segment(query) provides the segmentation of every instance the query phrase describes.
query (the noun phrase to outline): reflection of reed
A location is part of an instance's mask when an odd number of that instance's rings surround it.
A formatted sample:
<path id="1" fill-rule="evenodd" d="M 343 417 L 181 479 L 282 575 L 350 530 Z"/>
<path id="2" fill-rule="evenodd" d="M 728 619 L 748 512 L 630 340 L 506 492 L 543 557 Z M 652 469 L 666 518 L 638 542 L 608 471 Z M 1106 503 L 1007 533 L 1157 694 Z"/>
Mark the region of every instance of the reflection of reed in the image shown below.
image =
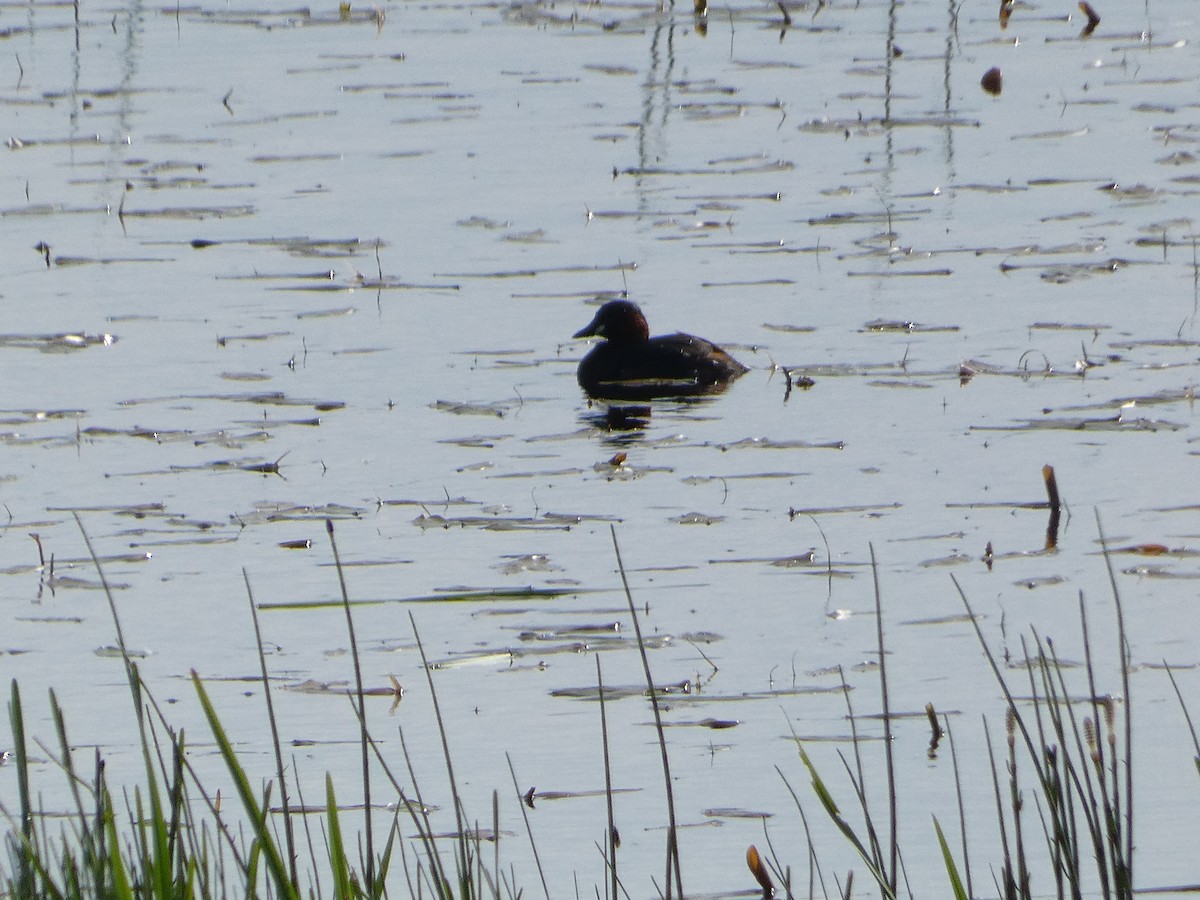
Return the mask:
<path id="1" fill-rule="evenodd" d="M 884 107 L 882 121 L 885 145 L 886 164 L 884 170 L 884 188 L 880 190 L 886 204 L 889 200 L 891 192 L 885 188 L 890 184 L 894 168 L 894 138 L 892 124 L 892 106 L 894 63 L 898 53 L 896 42 L 897 16 L 898 0 L 890 0 L 888 7 L 888 22 L 886 39 L 884 69 Z"/>
<path id="2" fill-rule="evenodd" d="M 886 165 L 884 171 L 884 184 L 880 189 L 886 203 L 890 195 L 888 189 L 894 169 L 894 138 L 893 129 L 896 123 L 893 119 L 892 111 L 894 66 L 902 51 L 896 45 L 899 0 L 889 0 L 884 69 L 884 106 L 881 124 L 885 140 Z M 953 60 L 957 38 L 958 18 L 961 0 L 947 0 L 947 18 L 943 64 L 943 151 L 947 169 L 945 178 L 949 182 L 954 180 L 954 125 L 959 123 L 953 109 L 952 88 Z"/>
<path id="3" fill-rule="evenodd" d="M 131 120 L 141 57 L 139 41 L 143 7 L 138 0 L 134 0 L 127 6 L 123 23 L 118 24 L 121 17 L 119 13 L 111 17 L 112 32 L 120 34 L 120 42 L 116 50 L 120 80 L 112 94 L 117 100 L 112 130 L 106 143 L 109 151 L 105 164 L 106 177 L 97 184 L 99 192 L 114 187 L 122 190 L 120 205 L 123 212 L 125 181 L 123 173 L 129 145 L 122 138 L 133 130 Z M 75 3 L 75 44 L 72 60 L 73 89 L 70 99 L 73 105 L 69 118 L 71 137 L 77 137 L 82 102 L 89 92 L 80 85 L 81 59 L 81 26 L 79 16 L 79 3 Z"/>
<path id="4" fill-rule="evenodd" d="M 649 65 L 643 85 L 642 117 L 639 124 L 637 145 L 638 153 L 638 173 L 635 177 L 640 209 L 646 208 L 646 198 L 643 192 L 643 173 L 667 157 L 666 130 L 671 108 L 671 82 L 675 64 L 674 49 L 674 22 L 671 12 L 667 10 L 652 29 Z M 662 48 L 665 33 L 665 54 Z"/>
<path id="5" fill-rule="evenodd" d="M 952 116 L 952 63 L 957 35 L 957 20 L 960 4 L 957 0 L 947 0 L 948 21 L 946 31 L 943 65 L 943 88 L 944 92 L 943 109 L 948 123 Z M 955 179 L 954 158 L 954 129 L 948 124 L 943 130 L 943 149 L 946 166 L 946 181 L 951 184 Z"/>

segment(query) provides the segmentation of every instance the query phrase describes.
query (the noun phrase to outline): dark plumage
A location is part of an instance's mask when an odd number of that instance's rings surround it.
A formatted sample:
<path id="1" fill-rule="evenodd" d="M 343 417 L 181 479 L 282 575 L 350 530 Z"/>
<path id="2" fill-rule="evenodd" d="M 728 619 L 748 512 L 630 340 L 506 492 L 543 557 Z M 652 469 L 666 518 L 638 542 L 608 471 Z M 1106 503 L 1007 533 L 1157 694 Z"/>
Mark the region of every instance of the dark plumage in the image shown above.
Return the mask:
<path id="1" fill-rule="evenodd" d="M 748 370 L 720 347 L 703 338 L 681 333 L 650 338 L 647 322 L 638 305 L 628 300 L 613 300 L 602 305 L 589 325 L 575 334 L 575 338 L 604 337 L 582 360 L 578 368 L 578 383 L 591 397 L 620 400 L 644 400 L 660 397 L 692 396 L 719 392 Z"/>

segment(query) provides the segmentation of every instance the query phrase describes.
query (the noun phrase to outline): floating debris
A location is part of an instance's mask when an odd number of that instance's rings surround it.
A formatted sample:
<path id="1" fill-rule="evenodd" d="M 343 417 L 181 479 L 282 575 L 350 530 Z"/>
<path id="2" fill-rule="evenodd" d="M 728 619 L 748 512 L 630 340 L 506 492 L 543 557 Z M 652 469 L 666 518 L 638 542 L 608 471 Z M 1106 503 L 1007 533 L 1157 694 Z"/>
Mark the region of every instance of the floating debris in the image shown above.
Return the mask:
<path id="1" fill-rule="evenodd" d="M 1001 71 L 998 67 L 994 67 L 987 70 L 982 77 L 980 83 L 984 91 L 994 96 L 999 96 L 1002 91 L 1002 75 Z"/>
<path id="2" fill-rule="evenodd" d="M 46 353 L 69 352 L 95 346 L 111 346 L 117 342 L 118 338 L 110 334 L 91 334 L 77 332 L 71 333 L 37 334 L 0 334 L 0 349 L 34 349 Z"/>
<path id="3" fill-rule="evenodd" d="M 503 418 L 509 410 L 509 404 L 499 402 L 488 404 L 484 404 L 438 400 L 429 406 L 433 409 L 458 415 L 478 415 Z"/>
<path id="4" fill-rule="evenodd" d="M 712 516 L 696 512 L 692 512 L 675 517 L 669 520 L 677 524 L 686 525 L 711 525 L 723 522 L 725 517 L 721 516 Z"/>
<path id="5" fill-rule="evenodd" d="M 412 603 L 417 604 L 446 602 L 451 603 L 492 602 L 503 600 L 547 600 L 593 592 L 593 589 L 579 588 L 540 588 L 530 586 L 521 588 L 487 588 L 446 592 L 435 594 L 408 597 L 350 600 L 351 606 L 367 606 L 398 603 Z M 345 601 L 339 598 L 326 600 L 266 602 L 257 604 L 260 610 L 302 609 L 320 609 L 341 607 Z"/>
<path id="6" fill-rule="evenodd" d="M 509 558 L 509 561 L 497 566 L 503 574 L 512 575 L 518 575 L 532 572 L 536 573 L 557 572 L 562 571 L 561 567 L 551 563 L 548 556 L 541 554 L 528 554 L 522 556 Z"/>
<path id="7" fill-rule="evenodd" d="M 1091 36 L 1098 26 L 1101 20 L 1099 16 L 1087 0 L 1080 0 L 1078 7 L 1086 17 L 1087 21 L 1080 34 L 1080 38 L 1086 38 Z"/>

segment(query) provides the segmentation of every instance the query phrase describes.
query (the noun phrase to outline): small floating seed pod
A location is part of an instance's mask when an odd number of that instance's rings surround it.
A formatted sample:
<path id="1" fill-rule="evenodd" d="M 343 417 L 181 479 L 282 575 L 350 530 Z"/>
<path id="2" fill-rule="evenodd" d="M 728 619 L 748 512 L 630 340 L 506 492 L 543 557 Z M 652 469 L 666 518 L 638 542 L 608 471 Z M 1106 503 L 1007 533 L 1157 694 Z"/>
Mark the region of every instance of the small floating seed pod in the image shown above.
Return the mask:
<path id="1" fill-rule="evenodd" d="M 985 91 L 994 96 L 1000 95 L 1002 88 L 1002 75 L 1001 70 L 997 67 L 992 67 L 982 76 L 980 84 Z"/>

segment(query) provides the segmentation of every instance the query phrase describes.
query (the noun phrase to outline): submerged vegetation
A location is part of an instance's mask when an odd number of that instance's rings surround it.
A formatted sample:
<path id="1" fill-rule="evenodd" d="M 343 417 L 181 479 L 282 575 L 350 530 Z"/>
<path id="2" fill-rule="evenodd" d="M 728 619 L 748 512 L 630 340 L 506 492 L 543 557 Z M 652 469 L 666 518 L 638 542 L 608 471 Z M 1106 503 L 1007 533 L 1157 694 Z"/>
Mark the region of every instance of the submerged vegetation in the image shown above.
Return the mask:
<path id="1" fill-rule="evenodd" d="M 60 825 L 38 805 L 21 687 L 13 681 L 9 706 L 20 809 L 2 811 L 8 823 L 2 896 L 18 898 L 300 896 L 366 897 L 515 898 L 532 889 L 501 861 L 500 789 L 493 791 L 489 827 L 482 827 L 465 807 L 459 789 L 454 749 L 447 736 L 428 659 L 410 614 L 437 722 L 455 826 L 450 835 L 436 832 L 401 730 L 400 737 L 410 788 L 404 787 L 368 729 L 351 606 L 330 521 L 327 528 L 339 574 L 357 688 L 351 694 L 362 754 L 361 828 L 352 829 L 327 773 L 323 806 L 306 806 L 285 766 L 252 590 L 246 581 L 274 750 L 275 779 L 257 791 L 198 674 L 191 681 L 238 796 L 240 812 L 231 817 L 189 763 L 189 744 L 144 685 L 126 643 L 112 593 L 107 592 L 141 743 L 143 782 L 115 798 L 98 748 L 87 772 L 78 767 L 58 697 L 49 693 L 57 749 L 38 743 L 65 777 L 74 805 Z M 957 844 L 944 816 L 934 815 L 931 829 L 955 900 L 989 895 L 1009 900 L 1034 896 L 1132 898 L 1134 891 L 1134 731 L 1129 679 L 1130 659 L 1119 592 L 1105 545 L 1119 645 L 1117 669 L 1123 701 L 1101 691 L 1084 595 L 1078 595 L 1087 691 L 1073 690 L 1051 639 L 1033 632 L 1019 661 L 998 659 L 984 637 L 969 598 L 952 579 L 1004 698 L 1004 746 L 996 749 L 987 735 L 999 846 L 989 848 L 987 878 L 967 853 L 969 829 L 949 718 L 928 707 L 932 754 L 944 738 L 949 742 L 959 799 Z M 883 797 L 869 796 L 864 775 L 865 743 L 843 678 L 853 758 L 842 756 L 857 814 L 845 814 L 834 797 L 836 789 L 797 739 L 800 760 L 820 806 L 858 855 L 873 893 L 889 898 L 924 894 L 906 882 L 904 861 L 918 850 L 900 847 L 886 659 L 883 596 L 876 576 L 875 597 L 886 791 Z M 747 847 L 744 860 L 764 897 L 855 897 L 855 870 L 833 873 L 812 838 L 806 806 L 790 775 L 779 772 L 810 836 L 801 861 L 787 862 L 797 849 L 776 847 L 766 831 L 767 853 Z M 641 630 L 614 529 L 613 544 L 641 656 L 659 744 L 666 795 L 665 877 L 655 888 L 663 898 L 686 897 L 665 732 Z M 596 665 L 608 803 L 601 853 L 608 877 L 594 892 L 613 899 L 645 890 L 622 883 L 617 865 L 620 842 L 614 818 L 603 676 L 598 657 Z M 372 818 L 372 779 L 381 777 L 396 798 L 385 833 L 376 833 Z M 511 761 L 513 796 L 523 815 L 535 862 L 539 853 L 526 814 L 533 788 L 523 798 Z M 542 891 L 548 899 L 563 892 L 548 885 L 538 863 Z M 84 533 L 94 564 L 107 591 L 103 569 Z M 1200 745 L 1193 732 L 1196 765 L 1200 771 Z M 1184 717 L 1191 720 L 1176 686 Z"/>

